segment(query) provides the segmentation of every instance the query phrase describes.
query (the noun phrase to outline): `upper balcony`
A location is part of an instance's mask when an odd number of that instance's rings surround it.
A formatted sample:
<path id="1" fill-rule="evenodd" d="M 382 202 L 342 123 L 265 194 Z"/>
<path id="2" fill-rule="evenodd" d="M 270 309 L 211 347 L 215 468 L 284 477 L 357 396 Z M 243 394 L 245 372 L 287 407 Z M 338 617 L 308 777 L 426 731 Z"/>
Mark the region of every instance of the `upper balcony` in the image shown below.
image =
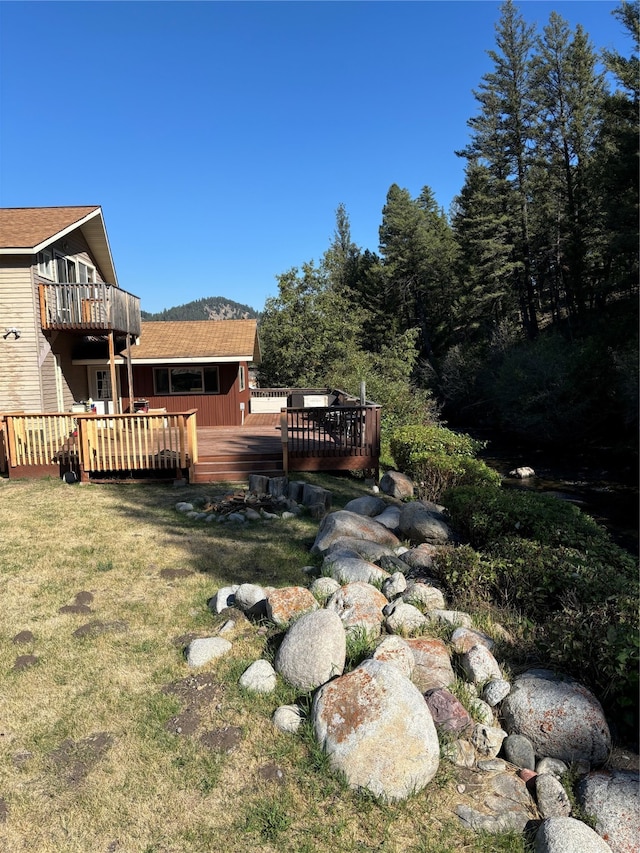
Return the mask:
<path id="1" fill-rule="evenodd" d="M 39 294 L 41 317 L 41 326 L 43 330 L 77 331 L 86 334 L 103 334 L 111 332 L 117 334 L 139 336 L 141 327 L 140 308 L 140 299 L 113 285 L 102 283 L 90 283 L 86 284 L 64 283 L 46 284 L 40 283 Z"/>

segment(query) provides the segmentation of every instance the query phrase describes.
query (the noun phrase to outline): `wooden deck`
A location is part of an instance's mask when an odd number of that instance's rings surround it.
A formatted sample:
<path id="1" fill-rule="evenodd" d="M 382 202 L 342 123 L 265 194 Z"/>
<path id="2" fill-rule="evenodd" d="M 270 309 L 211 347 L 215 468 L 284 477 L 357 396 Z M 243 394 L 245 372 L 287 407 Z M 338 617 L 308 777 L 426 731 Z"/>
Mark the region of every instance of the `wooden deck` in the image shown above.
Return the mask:
<path id="1" fill-rule="evenodd" d="M 240 427 L 197 427 L 198 453 L 198 462 L 190 469 L 190 481 L 198 483 L 222 481 L 236 481 L 248 479 L 249 474 L 258 473 L 270 476 L 283 476 L 284 466 L 280 425 L 280 414 L 250 414 L 246 416 L 244 425 Z"/>
<path id="2" fill-rule="evenodd" d="M 71 469 L 82 479 L 189 477 L 191 482 L 246 481 L 251 473 L 280 476 L 297 471 L 378 470 L 379 459 L 380 411 L 375 404 L 302 407 L 287 407 L 286 412 L 248 414 L 242 426 L 216 427 L 197 427 L 196 410 L 180 413 L 155 412 L 117 415 L 46 413 L 27 415 L 20 413 L 0 415 L 0 471 L 10 476 L 55 476 Z"/>

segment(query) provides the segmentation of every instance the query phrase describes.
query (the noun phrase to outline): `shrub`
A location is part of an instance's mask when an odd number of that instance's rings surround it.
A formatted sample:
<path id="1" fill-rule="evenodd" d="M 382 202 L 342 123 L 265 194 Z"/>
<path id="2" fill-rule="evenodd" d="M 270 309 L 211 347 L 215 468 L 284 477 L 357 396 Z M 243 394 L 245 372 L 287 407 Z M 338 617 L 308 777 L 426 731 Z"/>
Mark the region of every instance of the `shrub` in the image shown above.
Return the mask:
<path id="1" fill-rule="evenodd" d="M 553 496 L 513 489 L 488 488 L 482 485 L 453 488 L 446 494 L 445 499 L 453 524 L 458 531 L 473 547 L 481 549 L 506 536 L 518 536 L 554 546 L 563 545 L 576 549 L 612 548 L 608 533 L 591 518 L 574 505 Z M 625 552 L 617 548 L 617 556 L 622 557 Z"/>
<path id="2" fill-rule="evenodd" d="M 403 468 L 414 482 L 418 497 L 432 501 L 439 501 L 444 492 L 458 485 L 499 485 L 501 477 L 498 473 L 486 465 L 483 461 L 468 457 L 449 455 L 443 452 L 420 451 L 409 455 L 409 463 Z"/>
<path id="3" fill-rule="evenodd" d="M 434 501 L 439 500 L 443 492 L 457 485 L 499 484 L 500 475 L 474 456 L 483 445 L 466 434 L 458 434 L 444 427 L 433 425 L 413 425 L 396 429 L 392 433 L 390 445 L 392 454 L 397 467 L 413 479 L 419 497 Z"/>
<path id="4" fill-rule="evenodd" d="M 444 453 L 451 456 L 459 456 L 474 457 L 485 444 L 464 433 L 457 433 L 445 427 L 436 425 L 412 424 L 394 429 L 391 435 L 390 444 L 392 453 L 397 466 L 402 470 L 409 464 L 411 455 L 417 453 Z"/>

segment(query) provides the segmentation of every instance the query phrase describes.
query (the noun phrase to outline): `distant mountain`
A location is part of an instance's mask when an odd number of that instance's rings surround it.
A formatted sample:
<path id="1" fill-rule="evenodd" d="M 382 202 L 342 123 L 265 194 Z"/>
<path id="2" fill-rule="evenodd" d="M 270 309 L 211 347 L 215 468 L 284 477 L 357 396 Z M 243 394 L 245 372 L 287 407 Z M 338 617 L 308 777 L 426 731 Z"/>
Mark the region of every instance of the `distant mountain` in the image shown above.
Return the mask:
<path id="1" fill-rule="evenodd" d="M 166 309 L 156 313 L 141 311 L 141 320 L 146 321 L 206 320 L 241 319 L 253 319 L 259 316 L 255 310 L 249 306 L 221 297 L 216 296 L 199 299 L 182 305 Z"/>

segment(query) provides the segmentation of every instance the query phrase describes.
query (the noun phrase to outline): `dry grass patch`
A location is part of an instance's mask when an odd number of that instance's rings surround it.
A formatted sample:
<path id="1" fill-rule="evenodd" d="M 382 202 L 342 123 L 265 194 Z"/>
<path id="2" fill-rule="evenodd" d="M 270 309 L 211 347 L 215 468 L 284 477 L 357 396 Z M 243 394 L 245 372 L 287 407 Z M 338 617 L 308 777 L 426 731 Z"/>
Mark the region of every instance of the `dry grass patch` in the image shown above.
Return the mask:
<path id="1" fill-rule="evenodd" d="M 326 760 L 309 735 L 293 736 L 275 732 L 270 720 L 275 706 L 303 699 L 283 684 L 273 697 L 248 696 L 236 682 L 242 670 L 257 657 L 270 654 L 270 639 L 241 617 L 237 622 L 230 656 L 196 673 L 185 664 L 183 649 L 189 637 L 211 635 L 219 622 L 207 608 L 207 601 L 220 586 L 245 581 L 281 586 L 307 583 L 303 571 L 318 524 L 308 519 L 231 528 L 194 522 L 175 512 L 176 500 L 205 500 L 218 486 L 196 486 L 178 491 L 169 486 L 65 486 L 56 481 L 32 482 L 0 481 L 0 593 L 4 607 L 0 633 L 0 805 L 0 848 L 7 853 L 95 853 L 205 853 L 223 846 L 230 853 L 242 853 L 250 848 L 262 851 L 413 851 L 425 853 L 490 849 L 459 829 L 453 816 L 455 791 L 450 770 L 445 767 L 428 789 L 406 803 L 389 806 L 348 790 L 328 769 Z M 364 492 L 364 483 L 346 479 L 337 481 L 337 506 Z M 16 659 L 29 655 L 31 664 L 15 670 Z"/>

